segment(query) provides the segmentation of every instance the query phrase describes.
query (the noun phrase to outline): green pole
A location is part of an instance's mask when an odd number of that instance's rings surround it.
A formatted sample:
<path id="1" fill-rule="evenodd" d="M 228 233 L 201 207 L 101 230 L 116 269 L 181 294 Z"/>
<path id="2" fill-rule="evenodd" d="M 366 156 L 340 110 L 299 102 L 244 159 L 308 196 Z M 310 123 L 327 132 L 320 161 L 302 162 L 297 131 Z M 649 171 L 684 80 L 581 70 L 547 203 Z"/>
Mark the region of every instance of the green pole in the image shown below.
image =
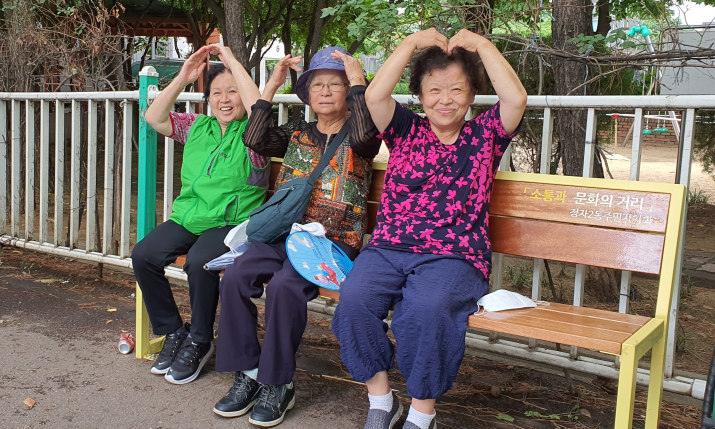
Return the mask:
<path id="1" fill-rule="evenodd" d="M 137 242 L 145 237 L 156 225 L 156 186 L 157 152 L 157 135 L 155 130 L 148 125 L 145 119 L 145 114 L 148 107 L 148 93 L 150 85 L 156 88 L 158 81 L 158 74 L 152 66 L 146 66 L 139 74 L 140 85 L 139 92 L 139 122 L 138 187 L 137 232 Z M 149 332 L 150 322 L 141 290 L 137 283 L 136 288 L 136 330 L 135 353 L 137 358 L 142 358 L 158 351 L 161 347 L 161 343 L 151 344 Z"/>
<path id="2" fill-rule="evenodd" d="M 156 90 L 158 83 L 158 74 L 152 66 L 146 66 L 139 72 L 139 133 L 138 168 L 138 201 L 137 224 L 137 242 L 146 236 L 156 225 L 156 178 L 157 170 L 157 135 L 155 130 L 149 126 L 145 119 L 145 113 L 149 106 L 148 97 L 149 86 Z"/>

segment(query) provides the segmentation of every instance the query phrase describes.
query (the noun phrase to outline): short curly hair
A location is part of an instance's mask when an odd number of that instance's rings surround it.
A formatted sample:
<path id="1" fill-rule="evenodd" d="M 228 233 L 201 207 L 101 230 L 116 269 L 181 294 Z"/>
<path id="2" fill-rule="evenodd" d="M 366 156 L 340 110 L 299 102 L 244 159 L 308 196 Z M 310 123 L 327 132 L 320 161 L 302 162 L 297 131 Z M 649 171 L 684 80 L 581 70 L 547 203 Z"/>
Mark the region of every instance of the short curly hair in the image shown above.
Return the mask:
<path id="1" fill-rule="evenodd" d="M 486 71 L 478 54 L 459 47 L 455 48 L 452 54 L 448 54 L 441 48 L 437 46 L 433 46 L 424 50 L 413 57 L 410 66 L 410 75 L 409 89 L 412 94 L 417 96 L 421 95 L 422 83 L 424 76 L 431 73 L 434 70 L 443 70 L 453 64 L 461 66 L 467 77 L 473 95 L 482 95 L 487 94 L 488 88 Z"/>
<path id="2" fill-rule="evenodd" d="M 212 65 L 208 71 L 207 76 L 207 80 L 205 88 L 204 86 L 203 102 L 208 104 L 210 96 L 211 86 L 214 79 L 219 75 L 223 73 L 231 73 L 230 69 L 226 68 L 224 64 L 219 64 L 215 65 Z"/>

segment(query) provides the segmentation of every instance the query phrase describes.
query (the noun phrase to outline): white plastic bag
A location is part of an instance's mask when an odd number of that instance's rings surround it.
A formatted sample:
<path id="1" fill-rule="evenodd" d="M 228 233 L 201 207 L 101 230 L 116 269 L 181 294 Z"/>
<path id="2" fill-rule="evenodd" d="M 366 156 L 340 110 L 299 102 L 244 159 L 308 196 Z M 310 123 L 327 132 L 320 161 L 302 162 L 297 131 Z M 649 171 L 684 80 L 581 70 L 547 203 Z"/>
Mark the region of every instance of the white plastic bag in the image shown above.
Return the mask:
<path id="1" fill-rule="evenodd" d="M 224 240 L 224 244 L 230 249 L 235 251 L 237 249 L 248 241 L 248 238 L 246 232 L 246 228 L 249 220 L 247 220 L 242 223 L 232 228 L 226 236 Z"/>
<path id="2" fill-rule="evenodd" d="M 481 312 L 482 308 L 485 312 L 494 312 L 524 308 L 533 308 L 537 306 L 538 303 L 522 295 L 503 289 L 501 289 L 485 295 L 476 303 L 481 307 L 480 312 L 474 314 L 484 314 Z M 540 304 L 549 305 L 541 301 L 537 302 Z"/>
<path id="3" fill-rule="evenodd" d="M 317 222 L 310 222 L 312 223 L 304 224 L 294 223 L 291 229 L 290 235 L 296 232 L 303 231 L 307 232 L 316 237 L 321 237 L 325 238 L 326 231 L 323 225 Z"/>
<path id="4" fill-rule="evenodd" d="M 238 225 L 231 229 L 224 239 L 224 243 L 230 250 L 224 254 L 216 258 L 204 265 L 204 269 L 208 271 L 220 271 L 233 264 L 234 261 L 237 257 L 242 255 L 250 246 L 246 232 L 246 227 L 249 221 L 248 220 Z"/>

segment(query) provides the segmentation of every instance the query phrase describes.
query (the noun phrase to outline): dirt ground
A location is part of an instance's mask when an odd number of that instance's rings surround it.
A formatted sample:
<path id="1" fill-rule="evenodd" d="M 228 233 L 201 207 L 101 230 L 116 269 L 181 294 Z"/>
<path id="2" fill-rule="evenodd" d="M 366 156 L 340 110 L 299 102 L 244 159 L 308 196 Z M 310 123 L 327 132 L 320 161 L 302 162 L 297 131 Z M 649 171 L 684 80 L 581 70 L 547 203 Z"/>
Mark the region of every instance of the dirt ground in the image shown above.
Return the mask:
<path id="1" fill-rule="evenodd" d="M 173 428 L 211 427 L 249 427 L 246 418 L 226 420 L 214 415 L 210 409 L 232 383 L 232 374 L 215 373 L 213 358 L 196 382 L 183 386 L 174 386 L 149 373 L 151 363 L 118 354 L 115 341 L 123 330 L 134 330 L 133 277 L 130 272 L 105 269 L 103 278 L 98 279 L 96 267 L 83 263 L 8 247 L 0 247 L 0 376 L 0 426 L 9 428 L 70 427 Z M 612 428 L 615 386 L 611 381 L 574 375 L 574 384 L 570 387 L 562 376 L 536 371 L 518 362 L 466 356 L 456 383 L 451 391 L 440 400 L 437 407 L 441 428 Z M 341 361 L 337 342 L 329 327 L 329 320 L 319 315 L 312 315 L 297 358 L 298 368 L 295 379 L 298 397 L 296 408 L 287 415 L 284 428 L 363 427 L 368 402 L 364 387 L 353 381 Z M 698 406 L 682 405 L 665 400 L 662 410 L 662 428 L 690 428 L 698 426 Z M 396 370 L 389 375 L 400 399 L 409 402 L 404 379 Z M 635 427 L 642 427 L 645 391 L 638 392 Z M 178 284 L 174 289 L 177 302 L 188 303 L 188 289 Z M 37 401 L 32 410 L 22 403 L 27 397 Z"/>

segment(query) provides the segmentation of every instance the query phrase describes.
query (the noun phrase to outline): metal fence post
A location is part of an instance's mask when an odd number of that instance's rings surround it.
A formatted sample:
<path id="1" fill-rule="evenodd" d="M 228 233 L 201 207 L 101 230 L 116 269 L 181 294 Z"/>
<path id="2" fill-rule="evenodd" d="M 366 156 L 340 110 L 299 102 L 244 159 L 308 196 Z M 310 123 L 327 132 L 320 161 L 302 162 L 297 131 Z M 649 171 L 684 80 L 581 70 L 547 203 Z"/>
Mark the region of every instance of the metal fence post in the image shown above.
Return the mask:
<path id="1" fill-rule="evenodd" d="M 685 239 L 688 205 L 687 200 L 684 208 L 683 215 L 684 221 L 678 247 L 678 251 L 675 280 L 673 290 L 671 309 L 668 325 L 664 376 L 667 380 L 673 377 L 675 354 L 675 346 L 677 339 L 678 314 L 680 301 L 680 291 L 682 280 L 682 267 Z M 688 198 L 689 194 L 691 174 L 693 159 L 693 140 L 695 120 L 695 109 L 687 109 L 683 118 L 681 130 L 681 137 L 678 166 L 676 179 L 676 183 L 686 186 L 686 198 Z"/>
<path id="2" fill-rule="evenodd" d="M 137 233 L 137 242 L 145 237 L 156 225 L 156 190 L 157 136 L 156 131 L 149 126 L 145 119 L 145 114 L 149 105 L 148 94 L 150 85 L 154 91 L 158 83 L 158 74 L 152 66 L 146 66 L 139 73 L 140 86 L 139 91 L 138 182 Z M 136 290 L 136 358 L 142 358 L 148 354 L 152 353 L 149 337 L 149 318 L 140 288 L 137 283 Z"/>

